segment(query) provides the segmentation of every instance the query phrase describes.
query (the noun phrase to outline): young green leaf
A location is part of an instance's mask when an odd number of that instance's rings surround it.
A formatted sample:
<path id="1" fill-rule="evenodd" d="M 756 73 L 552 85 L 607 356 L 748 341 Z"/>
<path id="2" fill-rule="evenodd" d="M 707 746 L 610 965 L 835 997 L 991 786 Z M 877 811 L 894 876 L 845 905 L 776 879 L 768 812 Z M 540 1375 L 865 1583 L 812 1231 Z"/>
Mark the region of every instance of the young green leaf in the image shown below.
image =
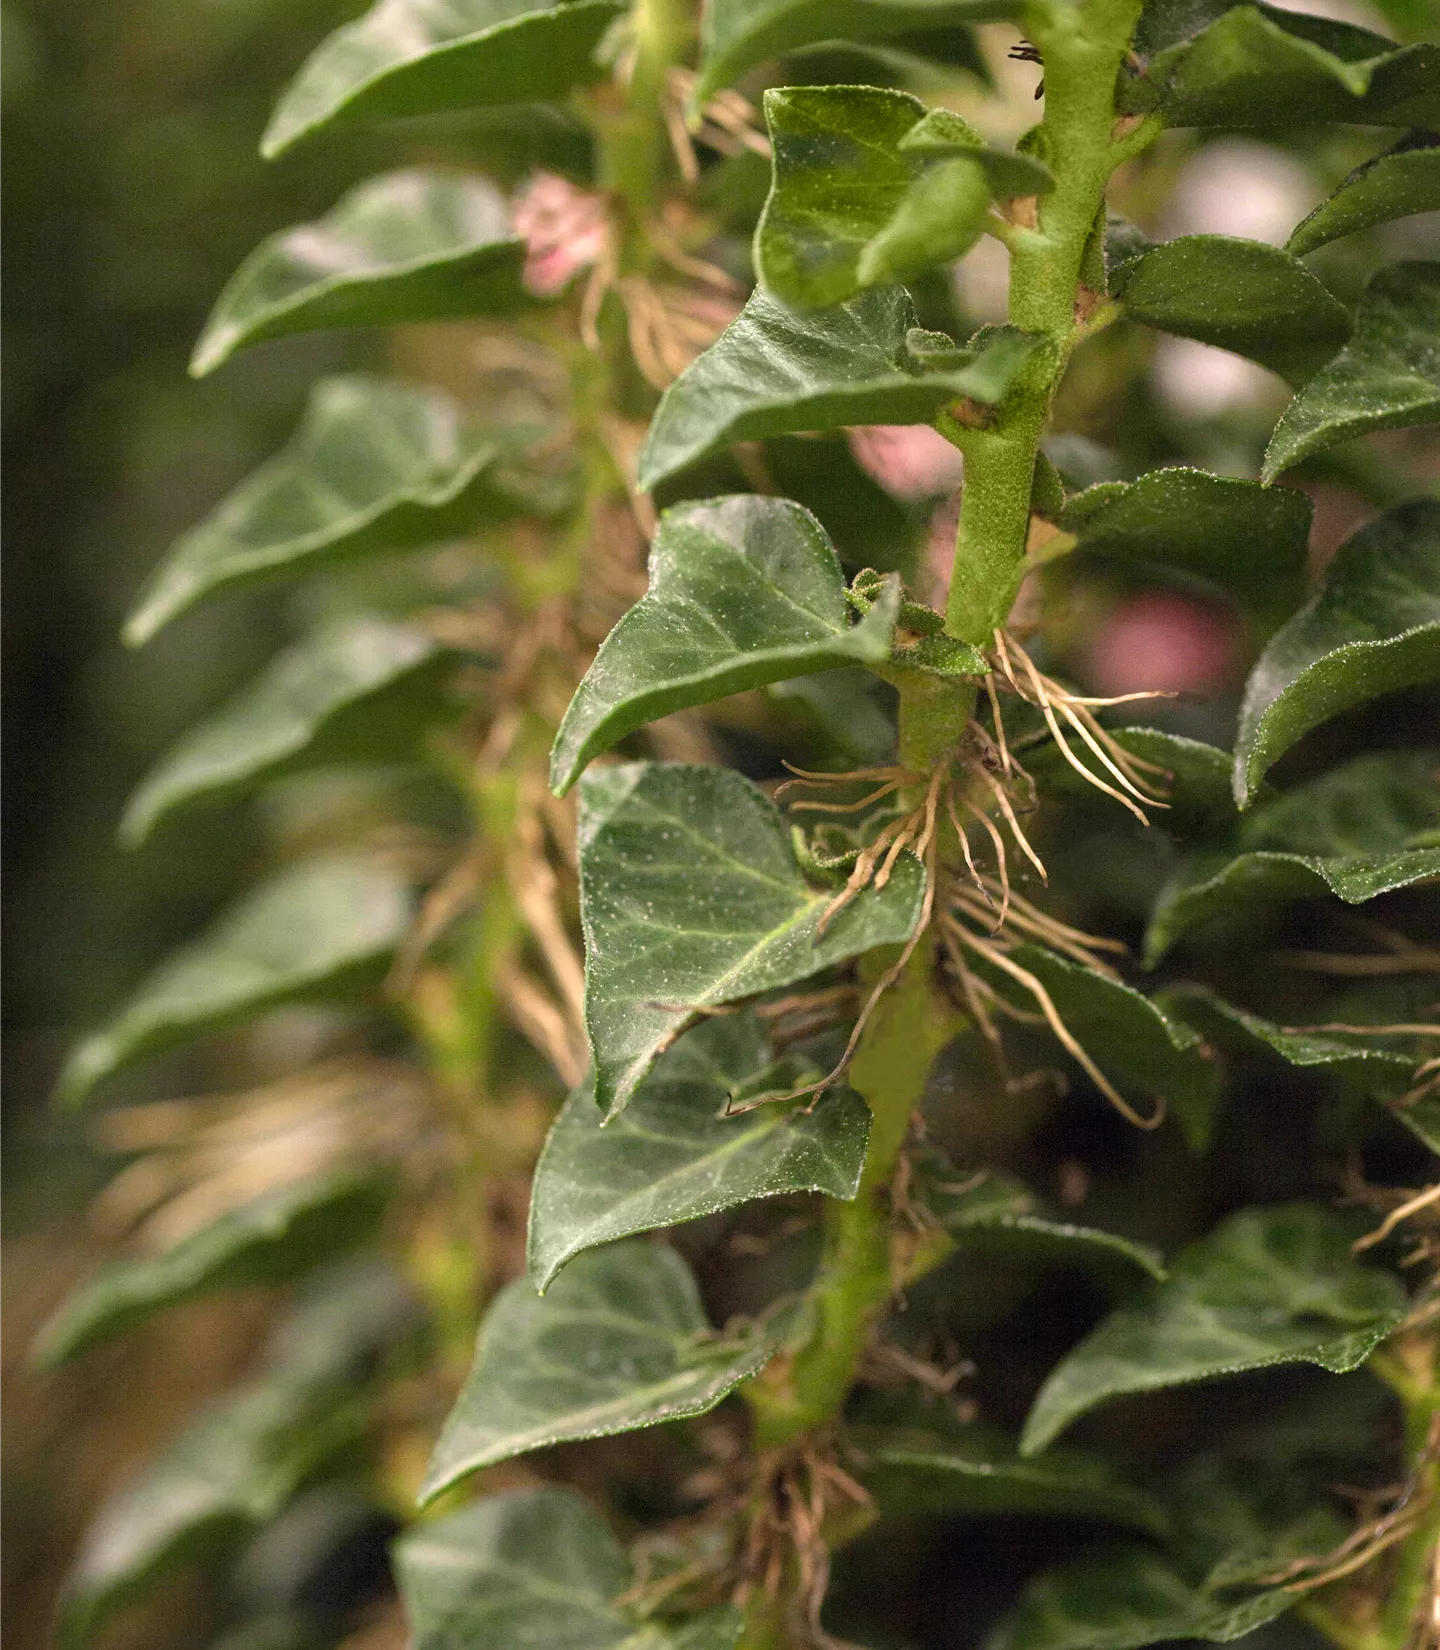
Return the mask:
<path id="1" fill-rule="evenodd" d="M 560 1268 L 576 1254 L 612 1240 L 698 1218 L 758 1198 L 809 1190 L 847 1201 L 856 1194 L 869 1136 L 870 1112 L 849 1089 L 831 1090 L 810 1108 L 767 1103 L 728 1118 L 723 1111 L 733 1102 L 757 1100 L 767 1087 L 782 1094 L 797 1083 L 793 1059 L 777 1065 L 762 1024 L 748 1011 L 703 1021 L 663 1056 L 619 1117 L 605 1125 L 588 1080 L 572 1093 L 551 1130 L 532 1184 L 529 1224 L 529 1274 L 536 1288 L 544 1292 Z"/>
<path id="2" fill-rule="evenodd" d="M 717 1336 L 710 1328 L 691 1272 L 676 1251 L 644 1238 L 632 1238 L 576 1257 L 541 1299 L 523 1277 L 507 1286 L 485 1313 L 469 1378 L 442 1431 L 420 1493 L 422 1504 L 482 1467 L 558 1442 L 612 1435 L 707 1412 L 771 1358 L 791 1325 L 793 1314 L 781 1309 L 759 1323 Z"/>
<path id="3" fill-rule="evenodd" d="M 1157 106 L 1169 125 L 1251 127 L 1262 110 L 1267 126 L 1345 120 L 1361 124 L 1428 127 L 1440 123 L 1440 49 L 1429 45 L 1403 46 L 1355 25 L 1266 5 L 1235 4 L 1235 0 L 1164 0 L 1151 2 L 1136 40 L 1146 64 L 1144 77 L 1124 88 L 1124 106 L 1137 111 Z"/>
<path id="4" fill-rule="evenodd" d="M 795 983 L 879 945 L 903 943 L 920 917 L 925 873 L 913 857 L 902 854 L 886 887 L 868 888 L 819 932 L 834 892 L 807 884 L 777 807 L 734 770 L 683 765 L 633 764 L 594 770 L 582 782 L 579 832 L 582 921 L 587 945 L 586 1023 L 594 1058 L 596 1099 L 603 1111 L 615 1113 L 625 1105 L 665 1044 L 694 1012 Z"/>
<path id="5" fill-rule="evenodd" d="M 1361 435 L 1431 423 L 1440 418 L 1440 262 L 1395 264 L 1376 273 L 1364 290 L 1357 313 L 1355 334 L 1349 345 L 1309 380 L 1289 404 L 1277 425 L 1264 457 L 1261 474 L 1267 483 L 1301 459 Z"/>
<path id="6" fill-rule="evenodd" d="M 1333 556 L 1314 595 L 1272 638 L 1250 674 L 1242 704 L 1235 751 L 1234 788 L 1238 805 L 1247 806 L 1263 774 L 1307 732 L 1350 707 L 1391 691 L 1440 678 L 1440 502 L 1419 500 L 1396 507 L 1352 535 Z"/>
<path id="7" fill-rule="evenodd" d="M 438 713 L 447 656 L 424 631 L 361 613 L 332 619 L 276 657 L 257 680 L 182 737 L 150 772 L 127 804 L 119 833 L 128 846 L 141 844 L 161 818 L 197 800 L 228 796 L 301 767 L 343 760 L 381 762 L 413 754 L 421 728 Z"/>
<path id="8" fill-rule="evenodd" d="M 506 199 L 487 179 L 456 172 L 408 169 L 370 179 L 351 191 L 324 217 L 272 235 L 247 258 L 222 292 L 196 345 L 189 368 L 194 377 L 209 374 L 242 348 L 280 336 L 321 329 L 383 326 L 504 312 L 526 301 L 520 282 L 526 247 L 512 232 Z"/>
<path id="9" fill-rule="evenodd" d="M 1352 171 L 1335 191 L 1295 228 L 1285 246 L 1295 257 L 1304 256 L 1333 241 L 1378 225 L 1416 214 L 1440 210 L 1440 139 L 1432 131 L 1411 133 L 1397 145 Z"/>
<path id="10" fill-rule="evenodd" d="M 1265 806 L 1241 823 L 1235 849 L 1204 852 L 1180 867 L 1158 898 L 1146 937 L 1146 962 L 1152 967 L 1181 934 L 1199 923 L 1242 910 L 1258 900 L 1298 899 L 1331 893 L 1354 905 L 1440 872 L 1440 848 L 1435 842 L 1440 810 L 1436 755 L 1421 751 L 1399 751 L 1363 756 Z"/>
<path id="11" fill-rule="evenodd" d="M 324 379 L 315 387 L 301 425 L 287 447 L 241 484 L 203 521 L 180 538 L 150 578 L 124 628 L 127 643 L 140 646 L 172 619 L 214 593 L 289 573 L 308 571 L 322 562 L 437 543 L 472 530 L 488 505 L 492 513 L 496 502 L 490 470 L 502 453 L 501 442 L 471 419 L 443 392 L 357 375 Z"/>
<path id="12" fill-rule="evenodd" d="M 1078 539 L 1078 550 L 1131 561 L 1155 563 L 1214 583 L 1250 611 L 1271 619 L 1290 613 L 1303 590 L 1312 505 L 1305 493 L 1187 468 L 1161 468 L 1130 482 L 1102 482 L 1067 500 L 1057 524 Z"/>
<path id="13" fill-rule="evenodd" d="M 572 1490 L 544 1487 L 505 1491 L 484 1498 L 439 1521 L 423 1524 L 404 1535 L 393 1548 L 396 1575 L 416 1650 L 516 1650 L 520 1645 L 552 1650 L 731 1650 L 744 1626 L 740 1613 L 724 1609 L 707 1612 L 677 1627 L 650 1624 L 644 1629 L 614 1601 L 630 1580 L 621 1550 L 605 1521 Z"/>
<path id="14" fill-rule="evenodd" d="M 739 317 L 667 390 L 655 414 L 639 464 L 639 485 L 647 490 L 697 460 L 734 443 L 856 424 L 930 424 L 952 403 L 967 398 L 988 407 L 1000 403 L 1040 342 L 1011 328 L 994 328 L 979 336 L 974 347 L 949 351 L 937 365 L 919 358 L 906 336 L 917 326 L 913 303 L 902 289 L 880 289 L 818 314 L 796 313 L 760 289 L 753 294 Z"/>
<path id="15" fill-rule="evenodd" d="M 925 35 L 932 34 L 941 41 L 964 24 L 1015 17 L 1021 9 L 1019 0 L 707 0 L 701 19 L 701 67 L 694 95 L 698 102 L 736 81 L 749 69 L 763 61 L 817 42 L 840 40 L 859 42 L 906 36 L 909 49 L 924 50 Z"/>
<path id="16" fill-rule="evenodd" d="M 387 1204 L 388 1185 L 373 1173 L 343 1170 L 308 1176 L 272 1189 L 230 1211 L 154 1258 L 109 1261 L 65 1300 L 40 1331 L 30 1354 L 36 1363 L 49 1369 L 68 1361 L 95 1344 L 123 1332 L 160 1311 L 198 1297 L 242 1285 L 282 1283 L 366 1241 L 376 1231 Z"/>
<path id="17" fill-rule="evenodd" d="M 1080 1415 L 1114 1398 L 1286 1363 L 1307 1362 L 1338 1373 L 1356 1368 L 1405 1316 L 1406 1294 L 1391 1274 L 1353 1260 L 1349 1245 L 1355 1234 L 1348 1224 L 1314 1205 L 1244 1210 L 1175 1258 L 1168 1280 L 1140 1298 L 1121 1305 L 1057 1365 L 1037 1396 L 1022 1434 L 1021 1453 L 1037 1454 Z"/>
<path id="18" fill-rule="evenodd" d="M 764 684 L 853 662 L 876 663 L 888 659 L 900 602 L 898 582 L 893 580 L 870 613 L 852 627 L 841 566 L 824 529 L 807 510 L 787 500 L 751 495 L 739 495 L 676 506 L 662 516 L 650 550 L 650 590 L 607 637 L 571 702 L 557 736 L 551 762 L 551 785 L 564 795 L 589 760 L 644 724 L 675 711 Z"/>
<path id="19" fill-rule="evenodd" d="M 605 74 L 595 48 L 624 7 L 616 0 L 380 0 L 365 15 L 331 34 L 308 59 L 282 97 L 262 138 L 261 153 L 271 159 L 319 129 L 492 105 L 549 100 Z"/>
<path id="20" fill-rule="evenodd" d="M 409 928 L 413 904 L 407 884 L 395 873 L 369 857 L 337 853 L 299 863 L 276 874 L 228 910 L 203 937 L 178 952 L 146 979 L 104 1029 L 86 1038 L 73 1050 L 61 1073 L 56 1093 L 63 1104 L 78 1105 L 96 1084 L 128 1064 L 209 1032 L 249 1019 L 268 1008 L 298 998 L 343 995 L 377 982 L 390 956 Z"/>
<path id="21" fill-rule="evenodd" d="M 1351 336 L 1351 314 L 1295 256 L 1265 243 L 1213 235 L 1189 235 L 1164 243 L 1119 267 L 1113 284 L 1130 319 L 1241 354 L 1260 363 L 1298 385 L 1320 369 Z"/>

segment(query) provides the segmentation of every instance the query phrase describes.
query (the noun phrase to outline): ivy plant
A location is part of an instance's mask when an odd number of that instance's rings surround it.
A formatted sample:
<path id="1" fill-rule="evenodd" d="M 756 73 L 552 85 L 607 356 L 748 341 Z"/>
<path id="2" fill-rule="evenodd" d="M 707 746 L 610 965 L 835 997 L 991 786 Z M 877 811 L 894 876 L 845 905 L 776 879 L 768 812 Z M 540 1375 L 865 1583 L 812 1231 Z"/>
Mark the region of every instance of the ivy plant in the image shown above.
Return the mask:
<path id="1" fill-rule="evenodd" d="M 131 644 L 262 581 L 289 633 L 264 673 L 158 759 L 124 814 L 124 840 L 151 853 L 198 808 L 316 809 L 259 881 L 75 1048 L 59 1086 L 69 1106 L 187 1045 L 217 1093 L 105 1114 L 107 1137 L 134 1158 L 105 1197 L 144 1225 L 44 1330 L 36 1360 L 55 1368 L 198 1296 L 264 1285 L 275 1321 L 262 1364 L 101 1509 L 60 1606 L 61 1642 L 79 1647 L 177 1565 L 214 1575 L 217 1644 L 337 1645 L 356 1624 L 297 1603 L 257 1617 L 235 1576 L 314 1487 L 343 1482 L 397 1519 L 392 1604 L 416 1650 L 789 1650 L 840 1644 L 1108 1650 L 1202 1640 L 1412 1650 L 1440 1642 L 1440 1437 L 1436 881 L 1440 874 L 1440 507 L 1413 456 L 1440 408 L 1440 262 L 1388 259 L 1390 226 L 1440 204 L 1440 56 L 1419 1 L 1383 7 L 1402 39 L 1286 6 L 1153 0 L 379 0 L 300 67 L 264 133 L 267 157 L 381 127 L 404 162 L 260 245 L 217 299 L 191 371 L 323 330 L 344 370 L 319 380 L 294 437 L 161 560 L 125 629 Z M 1180 162 L 1222 132 L 1256 127 L 1312 158 L 1319 201 L 1281 246 L 1207 233 L 1158 238 Z M 1139 590 L 1224 616 L 1242 671 L 1202 709 L 1093 685 L 1104 613 Z M 1203 419 L 1161 414 L 1144 373 L 1156 331 L 1245 357 L 1273 375 L 1274 430 L 1219 443 Z M 320 1052 L 238 1088 L 250 1028 L 305 1011 Z M 977 326 L 957 294 L 982 241 L 1008 266 L 1006 314 Z M 1011 143 L 987 102 L 1006 48 L 1035 83 L 1034 123 Z M 1312 539 L 1312 499 L 1343 486 L 1361 508 L 1339 548 Z M 874 457 L 882 437 L 949 478 L 908 481 Z M 957 513 L 928 515 L 963 470 Z"/>

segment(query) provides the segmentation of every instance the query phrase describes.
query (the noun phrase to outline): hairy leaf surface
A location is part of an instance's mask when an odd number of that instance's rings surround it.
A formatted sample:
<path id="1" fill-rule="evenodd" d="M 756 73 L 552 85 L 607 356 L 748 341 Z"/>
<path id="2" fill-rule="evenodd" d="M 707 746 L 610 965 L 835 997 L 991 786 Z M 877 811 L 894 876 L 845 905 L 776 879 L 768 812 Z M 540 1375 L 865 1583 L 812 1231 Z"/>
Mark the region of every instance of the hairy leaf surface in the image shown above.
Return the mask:
<path id="1" fill-rule="evenodd" d="M 1294 256 L 1304 256 L 1331 242 L 1378 225 L 1416 214 L 1440 210 L 1440 138 L 1428 131 L 1409 134 L 1399 144 L 1352 171 L 1338 188 L 1295 228 L 1285 246 Z"/>

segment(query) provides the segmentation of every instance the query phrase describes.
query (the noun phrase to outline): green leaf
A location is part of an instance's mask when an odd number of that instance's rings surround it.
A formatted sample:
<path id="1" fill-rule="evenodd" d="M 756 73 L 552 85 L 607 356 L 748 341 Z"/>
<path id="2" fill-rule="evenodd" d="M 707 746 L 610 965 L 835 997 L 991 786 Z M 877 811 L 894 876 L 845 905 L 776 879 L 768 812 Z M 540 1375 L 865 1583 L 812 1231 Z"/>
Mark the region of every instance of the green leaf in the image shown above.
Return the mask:
<path id="1" fill-rule="evenodd" d="M 158 763 L 131 797 L 122 820 L 121 836 L 128 846 L 138 846 L 165 815 L 194 801 L 232 795 L 302 767 L 349 760 L 381 762 L 414 754 L 420 730 L 439 711 L 441 679 L 450 662 L 431 636 L 418 629 L 362 613 L 334 618 L 277 656 L 256 680 L 183 737 Z"/>
<path id="2" fill-rule="evenodd" d="M 67 1059 L 56 1090 L 65 1105 L 79 1104 L 97 1083 L 136 1060 L 250 1018 L 271 1007 L 298 998 L 347 994 L 377 981 L 411 921 L 412 902 L 406 882 L 372 858 L 338 853 L 301 862 L 276 874 L 229 909 L 202 938 L 178 952 L 149 976 L 103 1030 L 84 1039 Z"/>
<path id="3" fill-rule="evenodd" d="M 906 36 L 909 49 L 924 51 L 924 35 L 933 33 L 942 42 L 950 32 L 967 24 L 1018 16 L 1019 0 L 706 0 L 701 17 L 701 67 L 694 98 L 701 102 L 725 86 L 733 85 L 747 70 L 764 61 L 808 45 L 826 41 L 858 42 Z"/>
<path id="4" fill-rule="evenodd" d="M 1168 1279 L 1144 1297 L 1122 1304 L 1058 1364 L 1036 1397 L 1019 1446 L 1025 1456 L 1039 1452 L 1078 1417 L 1110 1399 L 1277 1365 L 1305 1361 L 1339 1374 L 1357 1367 L 1406 1315 L 1406 1296 L 1394 1276 L 1351 1258 L 1351 1225 L 1314 1205 L 1244 1210 L 1175 1258 Z"/>
<path id="5" fill-rule="evenodd" d="M 1180 935 L 1199 923 L 1245 910 L 1259 900 L 1297 899 L 1332 894 L 1353 905 L 1440 873 L 1440 846 L 1435 845 L 1437 814 L 1436 755 L 1421 750 L 1365 755 L 1259 809 L 1241 824 L 1235 849 L 1206 851 L 1180 867 L 1158 897 L 1144 945 L 1147 965 L 1152 967 Z"/>
<path id="6" fill-rule="evenodd" d="M 993 1255 L 1000 1260 L 1017 1260 L 1042 1267 L 1083 1271 L 1119 1292 L 1166 1277 L 1161 1256 L 1150 1247 L 1097 1228 L 1080 1226 L 1048 1214 L 1020 1181 L 994 1170 L 979 1178 L 961 1175 L 939 1152 L 930 1151 L 915 1160 L 915 1197 L 959 1248 L 982 1256 Z"/>
<path id="7" fill-rule="evenodd" d="M 139 646 L 179 614 L 214 593 L 347 558 L 432 544 L 470 532 L 495 493 L 490 469 L 502 455 L 502 445 L 443 392 L 357 375 L 327 378 L 316 385 L 300 427 L 288 446 L 230 493 L 205 520 L 181 537 L 151 577 L 125 626 L 125 641 Z"/>
<path id="8" fill-rule="evenodd" d="M 886 888 L 867 888 L 820 933 L 819 924 L 835 893 L 806 883 L 780 812 L 756 787 L 732 770 L 682 765 L 634 764 L 593 770 L 582 781 L 579 825 L 581 908 L 587 954 L 586 1022 L 594 1058 L 596 1099 L 607 1113 L 623 1108 L 663 1047 L 695 1011 L 790 985 L 879 945 L 905 942 L 920 916 L 925 873 L 912 856 L 902 855 Z"/>
<path id="9" fill-rule="evenodd" d="M 1351 536 L 1331 558 L 1316 593 L 1270 641 L 1247 680 L 1236 742 L 1234 786 L 1237 803 L 1245 807 L 1264 773 L 1308 731 L 1351 707 L 1393 690 L 1440 679 L 1440 502 L 1421 499 L 1392 509 Z"/>
<path id="10" fill-rule="evenodd" d="M 1302 383 L 1327 362 L 1351 335 L 1351 314 L 1295 256 L 1265 243 L 1214 235 L 1190 235 L 1166 242 L 1122 265 L 1116 272 L 1113 285 L 1130 319 L 1243 355 L 1266 366 L 1294 384 Z"/>
<path id="11" fill-rule="evenodd" d="M 501 104 L 548 100 L 605 75 L 595 49 L 624 6 L 612 0 L 474 0 L 380 0 L 365 15 L 330 35 L 312 54 L 282 97 L 262 138 L 261 153 L 270 159 L 319 129 Z"/>
<path id="12" fill-rule="evenodd" d="M 1149 6 L 1136 43 L 1147 60 L 1145 76 L 1127 87 L 1125 107 L 1137 110 L 1158 106 L 1169 125 L 1252 127 L 1336 121 L 1373 125 L 1430 126 L 1440 123 L 1440 50 L 1430 45 L 1399 47 L 1386 38 L 1354 25 L 1265 5 L 1235 5 L 1232 0 L 1171 0 Z"/>
<path id="13" fill-rule="evenodd" d="M 572 1093 L 551 1130 L 532 1184 L 529 1225 L 529 1274 L 537 1290 L 545 1290 L 563 1265 L 581 1251 L 627 1236 L 699 1218 L 756 1198 L 810 1190 L 847 1201 L 856 1194 L 869 1137 L 870 1115 L 863 1101 L 847 1088 L 831 1089 L 810 1108 L 767 1103 L 728 1118 L 723 1113 L 728 1104 L 754 1101 L 768 1089 L 781 1094 L 799 1085 L 793 1060 L 777 1064 L 761 1023 L 748 1011 L 703 1021 L 663 1056 L 619 1117 L 605 1125 L 588 1080 Z"/>
<path id="14" fill-rule="evenodd" d="M 244 347 L 290 334 L 323 329 L 383 326 L 506 312 L 525 301 L 521 281 L 526 244 L 514 235 L 505 198 L 495 186 L 477 175 L 409 168 L 370 179 L 347 193 L 325 217 L 272 235 L 247 258 L 221 293 L 196 345 L 189 368 L 194 377 L 206 376 Z"/>
<path id="15" fill-rule="evenodd" d="M 1034 1461 L 1020 1457 L 1013 1438 L 998 1427 L 980 1422 L 962 1422 L 948 1409 L 911 1403 L 884 1406 L 890 1411 L 882 1421 L 861 1420 L 846 1427 L 844 1436 L 858 1448 L 865 1483 L 884 1508 L 892 1503 L 896 1512 L 918 1510 L 942 1516 L 989 1517 L 1028 1516 L 1096 1520 L 1163 1536 L 1168 1523 L 1163 1509 L 1101 1459 L 1061 1447 Z"/>
<path id="16" fill-rule="evenodd" d="M 307 1477 L 355 1442 L 365 1426 L 361 1382 L 379 1350 L 413 1321 L 414 1300 L 394 1276 L 365 1268 L 325 1280 L 273 1335 L 262 1374 L 255 1382 L 207 1408 L 155 1461 L 143 1467 L 105 1503 L 87 1531 L 61 1598 L 59 1642 L 67 1650 L 87 1642 L 104 1622 L 172 1570 L 232 1548 L 276 1517 Z"/>
<path id="17" fill-rule="evenodd" d="M 1305 493 L 1187 468 L 1161 468 L 1130 482 L 1102 482 L 1067 500 L 1057 524 L 1077 538 L 1079 550 L 1130 562 L 1153 563 L 1214 583 L 1248 610 L 1268 619 L 1290 613 L 1304 588 L 1308 539 L 1313 506 Z"/>
<path id="18" fill-rule="evenodd" d="M 680 505 L 663 514 L 650 549 L 650 590 L 607 637 L 571 702 L 554 743 L 550 783 L 558 795 L 567 792 L 589 760 L 636 729 L 666 714 L 765 684 L 854 662 L 875 663 L 888 660 L 900 603 L 899 584 L 893 580 L 870 613 L 852 627 L 841 566 L 825 531 L 809 511 L 787 500 L 747 494 Z"/>
<path id="19" fill-rule="evenodd" d="M 482 1323 L 471 1372 L 435 1448 L 420 1496 L 423 1504 L 479 1468 L 558 1442 L 606 1436 L 705 1413 L 770 1359 L 790 1326 L 793 1314 L 782 1309 L 763 1322 L 718 1335 L 708 1325 L 695 1282 L 684 1260 L 672 1249 L 644 1238 L 633 1238 L 576 1257 L 540 1299 L 527 1279 L 515 1280 L 496 1297 Z"/>
<path id="20" fill-rule="evenodd" d="M 949 351 L 937 362 L 917 355 L 911 345 L 935 335 L 907 338 L 917 324 L 913 303 L 902 289 L 880 289 L 819 314 L 796 313 L 760 289 L 753 294 L 739 317 L 666 391 L 655 414 L 639 464 L 639 484 L 647 490 L 698 459 L 738 442 L 857 424 L 928 424 L 955 401 L 966 398 L 987 406 L 998 404 L 1039 345 L 1036 339 L 1005 327 L 980 334 L 976 347 Z"/>
<path id="21" fill-rule="evenodd" d="M 1335 240 L 1410 215 L 1440 210 L 1440 136 L 1422 131 L 1409 134 L 1400 143 L 1352 171 L 1339 187 L 1303 220 L 1290 235 L 1285 250 L 1302 257 Z"/>
<path id="22" fill-rule="evenodd" d="M 755 235 L 755 262 L 761 281 L 779 300 L 804 308 L 828 307 L 852 297 L 863 288 L 909 279 L 933 264 L 953 261 L 967 252 L 981 234 L 992 196 L 1042 193 L 1054 186 L 1047 168 L 1028 157 L 986 149 L 979 134 L 947 110 L 930 111 L 907 93 L 868 86 L 818 86 L 771 89 L 763 102 L 773 150 L 774 183 Z"/>
<path id="23" fill-rule="evenodd" d="M 1264 457 L 1261 479 L 1268 482 L 1302 459 L 1360 435 L 1433 423 L 1440 417 L 1440 262 L 1397 264 L 1376 272 L 1366 287 L 1357 312 L 1355 335 L 1348 346 L 1302 387 L 1281 416 Z"/>
<path id="24" fill-rule="evenodd" d="M 40 1332 L 30 1354 L 41 1367 L 56 1367 L 103 1340 L 126 1331 L 157 1312 L 203 1295 L 245 1285 L 281 1283 L 365 1242 L 376 1230 L 388 1202 L 388 1184 L 373 1173 L 343 1170 L 309 1176 L 272 1189 L 230 1211 L 155 1257 L 108 1262 L 64 1301 Z"/>
<path id="25" fill-rule="evenodd" d="M 1017 1609 L 988 1640 L 988 1650 L 1133 1650 L 1173 1640 L 1230 1642 L 1281 1616 L 1297 1602 L 1295 1594 L 1279 1586 L 1239 1599 L 1196 1586 L 1172 1563 L 1150 1547 L 1131 1542 L 1109 1544 L 1029 1583 Z"/>
<path id="26" fill-rule="evenodd" d="M 422 1524 L 402 1536 L 392 1549 L 397 1579 L 416 1650 L 515 1650 L 522 1645 L 544 1650 L 728 1650 L 740 1637 L 744 1618 L 730 1609 L 706 1612 L 675 1629 L 649 1625 L 637 1632 L 637 1621 L 613 1602 L 630 1580 L 621 1550 L 605 1521 L 572 1490 L 548 1487 L 504 1491 L 484 1498 L 439 1521 Z"/>

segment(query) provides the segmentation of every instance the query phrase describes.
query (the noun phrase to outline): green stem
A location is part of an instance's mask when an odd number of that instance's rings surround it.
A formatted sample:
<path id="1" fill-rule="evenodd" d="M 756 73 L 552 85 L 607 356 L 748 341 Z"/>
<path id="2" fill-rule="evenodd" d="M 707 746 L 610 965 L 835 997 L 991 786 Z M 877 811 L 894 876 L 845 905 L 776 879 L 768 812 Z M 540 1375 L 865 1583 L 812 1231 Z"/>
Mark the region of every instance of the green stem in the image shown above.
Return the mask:
<path id="1" fill-rule="evenodd" d="M 1404 1650 L 1410 1643 L 1430 1587 L 1440 1533 L 1440 1464 L 1429 1457 L 1431 1435 L 1440 1406 L 1440 1381 L 1437 1377 L 1435 1340 L 1428 1335 L 1401 1337 L 1370 1358 L 1369 1367 L 1396 1392 L 1402 1405 L 1408 1459 L 1419 1464 L 1413 1493 L 1427 1508 L 1420 1525 L 1398 1546 L 1379 1631 L 1375 1636 L 1376 1650 Z"/>
<path id="2" fill-rule="evenodd" d="M 1038 151 L 1056 178 L 1055 190 L 1037 201 L 1036 226 L 1005 235 L 1011 254 L 1009 318 L 1012 324 L 1047 341 L 992 425 L 956 431 L 967 461 L 955 563 L 947 609 L 947 631 L 960 639 L 984 646 L 1005 620 L 1023 575 L 1035 462 L 1050 404 L 1079 331 L 1076 303 L 1084 254 L 1104 204 L 1105 187 L 1118 162 L 1136 150 L 1139 130 L 1116 137 L 1114 90 L 1140 9 L 1140 0 L 1086 0 L 1082 6 L 1059 0 L 1038 0 L 1026 9 L 1024 27 L 1043 53 L 1046 105 Z"/>
<path id="3" fill-rule="evenodd" d="M 670 160 L 670 142 L 663 113 L 670 70 L 684 60 L 694 31 L 688 0 L 637 0 L 630 19 L 632 52 L 629 78 L 621 109 L 600 121 L 600 183 L 624 204 L 629 222 L 622 263 L 639 268 L 649 261 L 645 222 L 656 213 Z"/>

